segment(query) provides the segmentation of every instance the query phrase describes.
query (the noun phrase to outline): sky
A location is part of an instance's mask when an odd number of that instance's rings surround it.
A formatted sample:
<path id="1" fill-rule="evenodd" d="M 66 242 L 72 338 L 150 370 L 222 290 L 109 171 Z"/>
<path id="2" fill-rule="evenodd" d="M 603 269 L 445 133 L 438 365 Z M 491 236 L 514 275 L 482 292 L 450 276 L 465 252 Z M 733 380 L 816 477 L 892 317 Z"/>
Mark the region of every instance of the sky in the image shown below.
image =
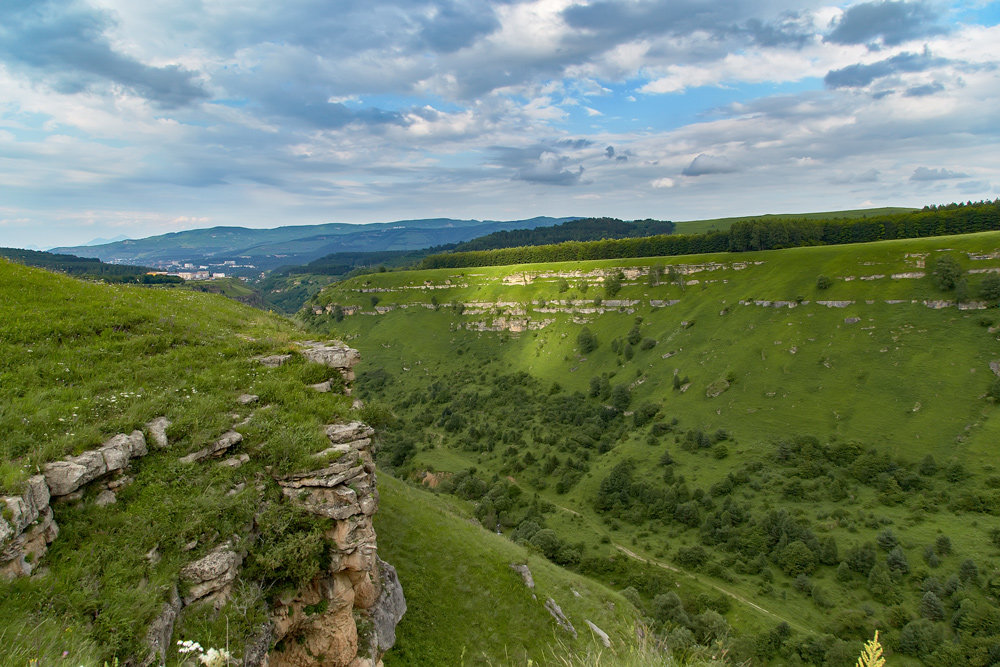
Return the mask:
<path id="1" fill-rule="evenodd" d="M 253 227 L 443 217 L 508 220 L 547 215 L 685 220 L 735 215 L 936 204 L 1000 196 L 1000 1 L 897 0 L 834 4 L 809 0 L 388 0 L 174 0 L 164 3 L 129 0 L 1 0 L 0 5 L 0 245 L 45 248 L 123 236 L 134 238 L 223 224 Z"/>

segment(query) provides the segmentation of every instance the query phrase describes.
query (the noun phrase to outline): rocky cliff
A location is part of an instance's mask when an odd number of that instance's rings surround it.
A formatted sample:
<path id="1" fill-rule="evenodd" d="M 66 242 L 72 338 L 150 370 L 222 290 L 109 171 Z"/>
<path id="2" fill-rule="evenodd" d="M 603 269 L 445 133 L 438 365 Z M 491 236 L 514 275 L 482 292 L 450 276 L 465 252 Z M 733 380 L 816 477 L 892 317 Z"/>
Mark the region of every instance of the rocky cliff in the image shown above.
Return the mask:
<path id="1" fill-rule="evenodd" d="M 309 667 L 322 665 L 359 667 L 376 665 L 395 640 L 395 626 L 407 608 L 394 568 L 378 558 L 375 532 L 372 523 L 378 503 L 371 428 L 358 420 L 324 427 L 329 447 L 315 454 L 316 468 L 292 474 L 263 476 L 258 486 L 262 503 L 267 489 L 278 486 L 285 501 L 325 521 L 328 559 L 322 571 L 297 590 L 285 592 L 272 601 L 269 620 L 241 651 L 244 665 Z M 157 418 L 133 433 L 114 435 L 96 449 L 46 464 L 42 473 L 31 477 L 20 495 L 0 497 L 0 578 L 8 580 L 32 575 L 59 534 L 57 520 L 60 505 L 81 502 L 85 496 L 98 507 L 116 503 L 118 490 L 132 482 L 131 463 L 150 454 L 171 457 L 167 418 Z M 143 665 L 164 664 L 170 655 L 174 625 L 187 607 L 209 604 L 219 608 L 226 603 L 242 574 L 243 562 L 255 546 L 252 528 L 247 535 L 224 537 L 203 556 L 192 560 L 179 571 L 176 587 L 147 631 L 145 655 L 123 656 Z M 295 351 L 311 362 L 327 366 L 341 378 L 348 394 L 360 354 L 344 345 L 305 342 Z M 223 456 L 239 450 L 245 438 L 235 430 L 228 430 L 204 448 L 176 459 L 178 464 L 241 466 L 251 460 L 251 449 L 223 460 Z M 293 359 L 291 353 L 258 358 L 260 366 L 275 368 Z M 245 393 L 236 402 L 253 407 L 259 398 Z M 153 551 L 147 556 L 151 563 L 160 557 Z"/>

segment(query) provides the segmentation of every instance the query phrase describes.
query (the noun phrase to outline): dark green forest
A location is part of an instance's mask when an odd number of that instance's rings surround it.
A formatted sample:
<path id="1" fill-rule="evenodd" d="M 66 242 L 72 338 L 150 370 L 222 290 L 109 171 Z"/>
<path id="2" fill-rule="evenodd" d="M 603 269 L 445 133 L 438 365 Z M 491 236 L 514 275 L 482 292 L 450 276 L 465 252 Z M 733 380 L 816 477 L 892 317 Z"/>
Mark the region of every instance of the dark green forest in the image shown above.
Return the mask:
<path id="1" fill-rule="evenodd" d="M 155 275 L 146 275 L 154 269 L 142 266 L 106 263 L 96 258 L 85 258 L 72 255 L 13 248 L 0 248 L 0 256 L 21 264 L 60 272 L 79 278 L 89 278 L 111 283 L 161 284 L 184 282 L 181 278 L 175 276 Z"/>

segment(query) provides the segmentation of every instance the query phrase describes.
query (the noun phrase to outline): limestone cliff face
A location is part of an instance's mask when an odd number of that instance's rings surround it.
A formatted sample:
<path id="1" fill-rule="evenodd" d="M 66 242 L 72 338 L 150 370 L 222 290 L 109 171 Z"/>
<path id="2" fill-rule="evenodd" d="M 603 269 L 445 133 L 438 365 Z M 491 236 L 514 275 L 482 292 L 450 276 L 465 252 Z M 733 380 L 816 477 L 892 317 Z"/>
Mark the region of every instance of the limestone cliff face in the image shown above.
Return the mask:
<path id="1" fill-rule="evenodd" d="M 393 567 L 378 559 L 372 518 L 378 508 L 374 463 L 371 451 L 372 428 L 360 422 L 327 426 L 326 432 L 332 446 L 316 456 L 337 458 L 332 464 L 312 471 L 287 476 L 277 480 L 287 498 L 310 513 L 336 520 L 326 536 L 332 544 L 331 557 L 326 569 L 304 588 L 280 600 L 272 615 L 276 645 L 269 662 L 270 667 L 305 667 L 315 665 L 376 665 L 395 639 L 394 628 L 407 608 Z"/>

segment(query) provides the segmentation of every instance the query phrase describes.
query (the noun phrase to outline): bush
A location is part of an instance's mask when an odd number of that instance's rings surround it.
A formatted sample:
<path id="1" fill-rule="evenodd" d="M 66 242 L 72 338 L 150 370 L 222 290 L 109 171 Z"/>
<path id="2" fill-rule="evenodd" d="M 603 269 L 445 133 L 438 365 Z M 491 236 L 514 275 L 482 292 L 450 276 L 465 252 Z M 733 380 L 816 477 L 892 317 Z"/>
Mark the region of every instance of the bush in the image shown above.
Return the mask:
<path id="1" fill-rule="evenodd" d="M 947 291 L 955 289 L 961 280 L 963 272 L 957 261 L 951 256 L 945 255 L 938 259 L 932 271 L 932 276 L 934 283 L 939 289 Z"/>
<path id="2" fill-rule="evenodd" d="M 701 643 L 708 644 L 726 637 L 730 631 L 730 626 L 723 616 L 712 610 L 708 610 L 698 615 L 692 619 L 692 628 L 696 636 Z"/>
<path id="3" fill-rule="evenodd" d="M 676 593 L 671 591 L 667 593 L 655 596 L 652 602 L 652 614 L 654 619 L 663 624 L 672 623 L 677 625 L 686 626 L 690 623 L 689 617 L 684 608 L 682 601 Z"/>
<path id="4" fill-rule="evenodd" d="M 610 299 L 614 297 L 620 290 L 622 286 L 620 274 L 615 274 L 617 275 L 607 277 L 604 282 L 605 296 Z"/>
<path id="5" fill-rule="evenodd" d="M 988 301 L 993 302 L 1000 301 L 1000 275 L 993 273 L 989 273 L 984 279 L 980 286 L 979 293 L 982 298 Z"/>
<path id="6" fill-rule="evenodd" d="M 876 537 L 876 541 L 877 545 L 888 552 L 898 545 L 898 539 L 890 528 L 886 528 L 878 533 Z"/>
<path id="7" fill-rule="evenodd" d="M 577 337 L 577 343 L 581 354 L 586 354 L 595 350 L 598 346 L 598 342 L 596 336 L 585 326 L 579 333 Z"/>
<path id="8" fill-rule="evenodd" d="M 884 604 L 889 605 L 899 602 L 901 598 L 900 593 L 893 580 L 889 568 L 884 564 L 879 561 L 871 570 L 868 577 L 868 589 L 874 599 Z"/>
<path id="9" fill-rule="evenodd" d="M 816 283 L 817 288 L 821 290 L 825 290 L 831 287 L 834 281 L 829 277 L 825 275 L 818 275 Z"/>
<path id="10" fill-rule="evenodd" d="M 530 541 L 533 536 L 541 530 L 539 524 L 532 520 L 526 519 L 520 523 L 513 533 L 511 539 L 516 542 L 519 541 Z"/>
<path id="11" fill-rule="evenodd" d="M 907 624 L 900 633 L 899 642 L 899 651 L 914 656 L 925 656 L 933 652 L 941 642 L 941 636 L 940 629 L 933 623 L 926 619 L 918 619 Z"/>
<path id="12" fill-rule="evenodd" d="M 562 542 L 554 531 L 550 529 L 540 529 L 529 539 L 529 543 L 539 549 L 541 553 L 551 560 L 555 560 L 563 546 Z"/>
<path id="13" fill-rule="evenodd" d="M 887 557 L 887 566 L 893 571 L 904 575 L 909 573 L 910 569 L 908 561 L 902 549 L 897 544 L 890 552 Z"/>
<path id="14" fill-rule="evenodd" d="M 684 567 L 692 569 L 698 569 L 707 561 L 708 556 L 704 548 L 698 545 L 687 547 L 680 547 L 677 552 L 676 561 Z"/>
<path id="15" fill-rule="evenodd" d="M 922 617 L 931 621 L 940 621 L 944 619 L 945 611 L 942 602 L 933 591 L 927 591 L 922 598 L 919 607 L 919 612 Z"/>
<path id="16" fill-rule="evenodd" d="M 297 587 L 308 581 L 322 569 L 326 547 L 322 525 L 316 523 L 311 515 L 288 504 L 282 503 L 271 503 L 256 517 L 255 522 L 258 533 L 256 549 L 249 556 L 246 570 L 249 577 L 258 577 L 268 582 Z"/>
<path id="17" fill-rule="evenodd" d="M 804 574 L 808 575 L 814 571 L 816 567 L 816 558 L 812 551 L 800 540 L 795 540 L 787 545 L 780 553 L 778 559 L 778 564 L 786 574 L 792 577 Z"/>
<path id="18" fill-rule="evenodd" d="M 987 391 L 987 397 L 995 402 L 1000 402 L 1000 377 L 995 377 L 992 381 L 988 390 Z"/>

